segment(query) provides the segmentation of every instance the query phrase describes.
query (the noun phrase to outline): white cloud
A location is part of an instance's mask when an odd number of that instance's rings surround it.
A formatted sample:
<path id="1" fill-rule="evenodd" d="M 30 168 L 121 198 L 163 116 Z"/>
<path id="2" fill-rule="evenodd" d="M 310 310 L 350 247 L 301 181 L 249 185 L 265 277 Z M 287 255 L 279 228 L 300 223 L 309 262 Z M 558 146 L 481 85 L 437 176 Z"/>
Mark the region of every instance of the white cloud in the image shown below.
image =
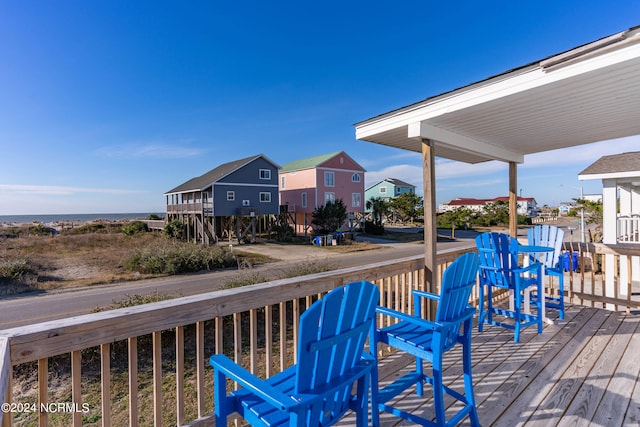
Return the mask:
<path id="1" fill-rule="evenodd" d="M 533 154 L 525 156 L 525 160 L 523 164 L 518 167 L 525 168 L 532 168 L 554 166 L 559 166 L 566 167 L 573 164 L 580 165 L 585 167 L 594 162 L 603 156 L 617 154 L 632 151 L 638 151 L 640 148 L 640 136 L 633 136 L 631 137 L 623 138 L 556 150 Z"/>

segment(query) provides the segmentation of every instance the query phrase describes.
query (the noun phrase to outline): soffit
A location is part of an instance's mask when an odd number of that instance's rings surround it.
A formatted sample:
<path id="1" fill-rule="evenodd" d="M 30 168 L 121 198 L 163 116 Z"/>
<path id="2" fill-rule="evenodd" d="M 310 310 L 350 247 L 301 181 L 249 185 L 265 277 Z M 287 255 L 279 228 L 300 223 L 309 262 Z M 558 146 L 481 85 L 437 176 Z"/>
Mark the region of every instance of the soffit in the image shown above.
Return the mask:
<path id="1" fill-rule="evenodd" d="M 554 57 L 512 71 L 495 77 L 373 118 L 355 125 L 357 139 L 420 152 L 423 138 L 433 140 L 436 156 L 473 163 L 496 159 L 500 160 L 522 162 L 523 155 L 640 134 L 640 38 L 636 28 L 620 34 L 614 43 L 585 50 L 589 45 L 578 48 L 579 52 L 567 61 L 553 64 Z"/>

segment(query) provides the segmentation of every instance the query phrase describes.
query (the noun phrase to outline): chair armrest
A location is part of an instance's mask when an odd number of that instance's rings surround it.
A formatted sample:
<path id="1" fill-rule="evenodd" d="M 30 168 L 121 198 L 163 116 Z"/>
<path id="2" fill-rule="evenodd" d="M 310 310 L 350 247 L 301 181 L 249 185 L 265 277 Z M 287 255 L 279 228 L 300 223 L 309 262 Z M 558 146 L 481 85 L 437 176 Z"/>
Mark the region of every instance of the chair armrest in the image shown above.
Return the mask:
<path id="1" fill-rule="evenodd" d="M 482 270 L 499 271 L 503 270 L 503 269 L 498 267 L 492 266 L 479 265 L 479 269 Z"/>
<path id="2" fill-rule="evenodd" d="M 406 314 L 386 307 L 379 306 L 375 308 L 377 313 L 385 315 L 423 327 L 430 330 L 437 331 L 453 326 L 456 326 L 460 323 L 472 318 L 477 311 L 476 307 L 468 306 L 467 308 L 456 321 L 448 322 L 435 322 L 418 317 Z"/>
<path id="3" fill-rule="evenodd" d="M 426 298 L 438 301 L 440 300 L 440 295 L 424 291 L 417 290 L 413 290 L 412 293 L 415 297 L 419 297 Z"/>
<path id="4" fill-rule="evenodd" d="M 282 410 L 288 411 L 299 404 L 293 398 L 272 387 L 266 382 L 234 362 L 223 354 L 216 354 L 210 357 L 210 363 L 213 368 L 220 371 L 229 378 L 235 381 L 248 390 L 257 395 L 262 399 L 274 406 Z"/>
<path id="5" fill-rule="evenodd" d="M 386 307 L 378 306 L 377 305 L 376 310 L 377 313 L 393 317 L 399 320 L 404 321 L 418 325 L 426 328 L 431 330 L 435 330 L 439 329 L 441 325 L 437 323 L 424 319 L 420 317 L 409 315 Z"/>
<path id="6" fill-rule="evenodd" d="M 533 271 L 534 270 L 541 270 L 543 264 L 539 262 L 535 262 L 535 263 L 525 266 L 512 269 L 512 273 L 520 274 Z"/>

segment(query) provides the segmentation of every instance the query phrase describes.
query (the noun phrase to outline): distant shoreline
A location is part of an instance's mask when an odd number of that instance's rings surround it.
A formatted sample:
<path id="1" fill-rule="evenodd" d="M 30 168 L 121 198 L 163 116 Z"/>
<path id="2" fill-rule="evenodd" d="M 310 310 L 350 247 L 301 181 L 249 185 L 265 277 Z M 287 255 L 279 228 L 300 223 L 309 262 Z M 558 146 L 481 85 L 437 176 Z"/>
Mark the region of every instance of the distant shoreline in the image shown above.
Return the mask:
<path id="1" fill-rule="evenodd" d="M 162 218 L 165 216 L 165 212 L 159 213 L 148 212 L 150 213 L 107 213 L 85 214 L 51 214 L 29 215 L 0 215 L 0 224 L 7 226 L 28 224 L 37 223 L 49 225 L 64 223 L 85 223 L 99 220 L 112 221 L 132 220 L 141 219 L 148 219 L 150 215 L 155 214 Z"/>

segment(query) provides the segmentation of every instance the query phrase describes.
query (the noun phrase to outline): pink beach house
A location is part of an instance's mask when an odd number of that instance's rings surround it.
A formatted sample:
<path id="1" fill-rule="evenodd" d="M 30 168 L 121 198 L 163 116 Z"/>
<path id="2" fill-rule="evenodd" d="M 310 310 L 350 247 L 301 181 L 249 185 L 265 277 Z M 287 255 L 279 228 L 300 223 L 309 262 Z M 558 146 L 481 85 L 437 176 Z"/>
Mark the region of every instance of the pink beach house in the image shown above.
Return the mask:
<path id="1" fill-rule="evenodd" d="M 364 169 L 343 151 L 332 153 L 294 161 L 282 166 L 279 171 L 280 202 L 281 206 L 285 206 L 293 220 L 296 233 L 310 233 L 312 211 L 328 202 L 334 202 L 341 199 L 347 208 L 351 224 L 345 224 L 347 227 L 354 224 L 357 219 L 362 217 L 364 210 Z"/>

